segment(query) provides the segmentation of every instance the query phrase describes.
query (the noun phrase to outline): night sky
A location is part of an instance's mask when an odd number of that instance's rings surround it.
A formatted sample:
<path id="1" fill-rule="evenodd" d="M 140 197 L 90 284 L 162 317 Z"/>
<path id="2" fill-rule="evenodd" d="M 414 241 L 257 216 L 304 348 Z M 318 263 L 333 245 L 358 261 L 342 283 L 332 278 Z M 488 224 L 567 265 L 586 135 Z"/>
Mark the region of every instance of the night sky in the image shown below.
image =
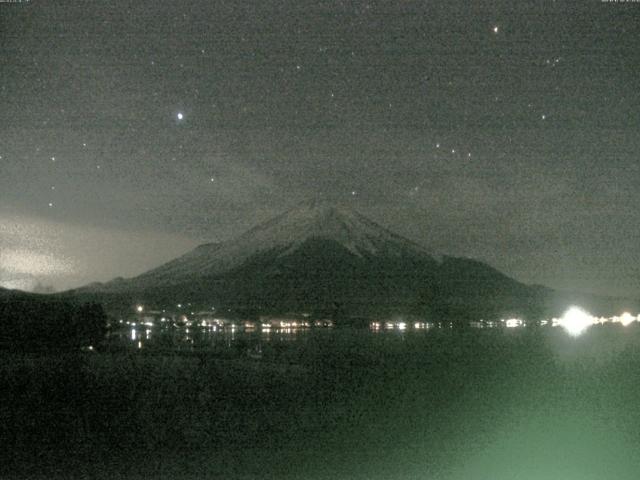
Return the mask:
<path id="1" fill-rule="evenodd" d="M 226 1 L 152 0 L 94 2 L 35 0 L 0 4 L 0 286 L 61 289 L 140 273 L 207 241 L 224 241 L 300 202 L 320 196 L 351 207 L 436 252 L 478 258 L 520 280 L 570 290 L 640 296 L 640 3 L 581 1 L 314 1 L 294 0 Z"/>

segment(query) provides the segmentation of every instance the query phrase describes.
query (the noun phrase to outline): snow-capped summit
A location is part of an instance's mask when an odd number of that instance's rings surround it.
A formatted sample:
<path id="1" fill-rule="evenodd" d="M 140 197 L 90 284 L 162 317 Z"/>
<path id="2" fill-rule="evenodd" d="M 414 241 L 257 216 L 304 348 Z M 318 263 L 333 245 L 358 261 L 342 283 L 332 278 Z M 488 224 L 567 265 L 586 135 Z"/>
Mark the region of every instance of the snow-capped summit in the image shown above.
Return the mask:
<path id="1" fill-rule="evenodd" d="M 338 243 L 357 256 L 365 254 L 377 255 L 383 252 L 387 254 L 400 253 L 410 250 L 425 252 L 421 247 L 395 234 L 353 210 L 321 200 L 312 200 L 303 203 L 296 207 L 267 222 L 253 228 L 240 237 L 235 243 L 240 250 L 265 250 L 288 245 L 290 251 L 311 238 L 332 240 Z"/>
<path id="2" fill-rule="evenodd" d="M 328 240 L 343 247 L 356 257 L 382 255 L 387 256 L 415 255 L 428 256 L 428 252 L 420 246 L 395 234 L 353 210 L 322 200 L 314 199 L 303 203 L 266 222 L 256 226 L 235 239 L 223 243 L 202 245 L 183 256 L 133 279 L 137 283 L 177 283 L 194 276 L 214 276 L 234 269 L 255 256 L 271 252 L 278 256 L 285 256 L 293 252 L 308 240 Z"/>

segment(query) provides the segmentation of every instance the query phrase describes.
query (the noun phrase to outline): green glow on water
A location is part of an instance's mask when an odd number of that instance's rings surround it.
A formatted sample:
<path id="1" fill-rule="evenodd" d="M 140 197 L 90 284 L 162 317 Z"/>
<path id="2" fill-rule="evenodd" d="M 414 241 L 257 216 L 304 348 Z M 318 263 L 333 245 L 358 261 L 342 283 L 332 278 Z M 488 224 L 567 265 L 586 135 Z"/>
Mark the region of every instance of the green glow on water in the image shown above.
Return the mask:
<path id="1" fill-rule="evenodd" d="M 144 349 L 124 354 L 94 354 L 71 359 L 10 357 L 0 364 L 0 405 L 11 405 L 11 415 L 2 417 L 18 448 L 4 450 L 5 465 L 19 457 L 30 467 L 36 451 L 39 471 L 46 471 L 45 457 L 53 470 L 71 472 L 73 468 L 92 472 L 92 478 L 152 478 L 151 472 L 162 472 L 161 478 L 396 479 L 459 480 L 636 480 L 640 465 L 640 327 L 593 327 L 574 339 L 560 329 L 540 331 L 426 332 L 413 335 L 387 335 L 338 329 L 331 335 L 310 333 L 295 340 L 265 346 L 259 361 L 238 357 L 145 354 Z M 39 425 L 56 426 L 43 431 Z"/>

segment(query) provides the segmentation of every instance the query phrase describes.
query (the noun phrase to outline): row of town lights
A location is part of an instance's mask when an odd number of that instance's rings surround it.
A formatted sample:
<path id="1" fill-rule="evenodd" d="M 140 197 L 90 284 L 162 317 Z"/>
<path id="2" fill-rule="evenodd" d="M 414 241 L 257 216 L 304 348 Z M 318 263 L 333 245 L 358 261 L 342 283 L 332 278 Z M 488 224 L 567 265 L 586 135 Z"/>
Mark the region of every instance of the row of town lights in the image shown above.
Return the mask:
<path id="1" fill-rule="evenodd" d="M 606 318 L 598 318 L 593 316 L 579 307 L 573 306 L 567 310 L 563 316 L 559 319 L 555 318 L 551 320 L 552 325 L 558 325 L 563 327 L 571 336 L 579 336 L 591 326 L 598 323 L 602 324 L 607 322 L 620 323 L 625 327 L 635 321 L 640 321 L 640 314 L 637 318 L 627 312 L 618 317 Z M 510 328 L 522 326 L 525 321 L 515 318 L 502 320 L 506 327 Z M 396 326 L 401 330 L 406 330 L 406 323 L 400 321 Z M 144 313 L 144 305 L 137 305 L 135 310 L 139 313 Z M 382 326 L 378 323 L 374 322 L 374 328 Z M 416 323 L 415 328 L 420 328 L 423 324 Z M 182 304 L 177 304 L 177 308 L 182 308 Z M 549 321 L 543 321 L 546 325 Z M 211 307 L 213 311 L 216 308 Z"/>

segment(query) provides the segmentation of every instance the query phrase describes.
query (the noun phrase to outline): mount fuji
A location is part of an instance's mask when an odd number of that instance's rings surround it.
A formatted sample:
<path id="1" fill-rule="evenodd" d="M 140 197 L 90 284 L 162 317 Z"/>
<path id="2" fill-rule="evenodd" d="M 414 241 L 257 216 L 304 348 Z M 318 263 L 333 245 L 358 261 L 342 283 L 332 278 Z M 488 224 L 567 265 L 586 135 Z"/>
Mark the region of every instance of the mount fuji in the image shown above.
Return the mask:
<path id="1" fill-rule="evenodd" d="M 461 320 L 517 315 L 540 318 L 557 299 L 554 291 L 544 287 L 523 284 L 476 260 L 436 255 L 419 245 L 394 233 L 352 210 L 321 201 L 308 201 L 250 230 L 231 241 L 204 244 L 180 257 L 136 277 L 89 285 L 68 293 L 104 303 L 109 308 L 129 308 L 139 302 L 156 305 L 171 305 L 188 302 L 196 308 L 214 308 L 247 316 L 271 313 L 301 312 L 334 317 L 416 314 L 424 318 L 454 317 Z"/>
<path id="2" fill-rule="evenodd" d="M 428 252 L 418 245 L 391 232 L 356 212 L 323 201 L 313 200 L 303 204 L 253 228 L 234 240 L 223 243 L 203 244 L 185 255 L 132 279 L 134 285 L 142 287 L 181 283 L 196 276 L 205 277 L 217 275 L 232 271 L 261 257 L 263 263 L 276 263 L 306 248 L 310 241 L 331 243 L 332 247 L 342 249 L 344 253 L 358 259 L 378 257 L 397 258 L 411 255 L 430 259 Z M 332 253 L 328 251 L 324 256 L 328 257 Z"/>

